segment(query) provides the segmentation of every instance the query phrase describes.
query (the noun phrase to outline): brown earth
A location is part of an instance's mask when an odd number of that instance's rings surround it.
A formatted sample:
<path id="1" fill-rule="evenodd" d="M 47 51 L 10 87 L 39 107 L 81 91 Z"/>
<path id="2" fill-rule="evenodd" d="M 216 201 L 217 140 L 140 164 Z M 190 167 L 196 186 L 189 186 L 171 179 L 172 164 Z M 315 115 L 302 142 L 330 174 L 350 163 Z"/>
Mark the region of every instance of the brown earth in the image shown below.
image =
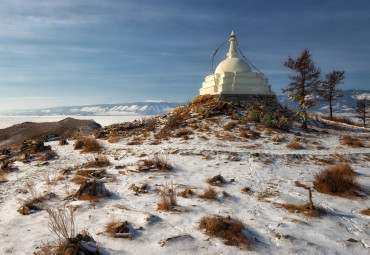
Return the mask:
<path id="1" fill-rule="evenodd" d="M 26 122 L 9 127 L 4 129 L 0 129 L 0 148 L 9 148 L 17 146 L 21 144 L 25 139 L 32 140 L 43 140 L 49 135 L 68 138 L 78 134 L 88 135 L 93 133 L 100 129 L 101 125 L 97 123 L 92 120 L 80 120 L 71 118 L 67 118 L 57 122 L 44 122 L 42 123 Z"/>

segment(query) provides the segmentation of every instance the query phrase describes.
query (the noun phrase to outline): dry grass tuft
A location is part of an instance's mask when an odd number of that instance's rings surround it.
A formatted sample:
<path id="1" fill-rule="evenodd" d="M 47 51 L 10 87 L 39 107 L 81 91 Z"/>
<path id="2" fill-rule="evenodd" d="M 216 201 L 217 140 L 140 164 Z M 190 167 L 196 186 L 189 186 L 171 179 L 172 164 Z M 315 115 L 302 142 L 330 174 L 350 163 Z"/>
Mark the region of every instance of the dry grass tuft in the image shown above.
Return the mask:
<path id="1" fill-rule="evenodd" d="M 190 189 L 192 188 L 186 188 L 186 189 L 179 193 L 179 195 L 183 197 L 184 198 L 189 198 L 187 197 L 192 196 L 196 194 Z"/>
<path id="2" fill-rule="evenodd" d="M 344 145 L 351 146 L 349 147 L 356 148 L 365 147 L 364 143 L 360 140 L 358 138 L 347 136 L 343 136 L 345 137 L 340 138 L 341 143 Z"/>
<path id="3" fill-rule="evenodd" d="M 37 191 L 33 182 L 27 181 L 26 184 L 26 189 L 30 195 L 28 199 L 20 200 L 22 203 L 21 207 L 17 210 L 20 214 L 24 215 L 28 215 L 43 208 L 41 206 L 43 202 L 44 201 L 51 198 L 52 197 L 52 193 L 41 194 L 37 192 Z"/>
<path id="4" fill-rule="evenodd" d="M 105 229 L 105 230 L 110 237 L 117 238 L 129 238 L 131 239 L 133 237 L 130 231 L 129 225 L 127 221 L 123 222 L 119 221 L 113 219 L 106 224 Z"/>
<path id="5" fill-rule="evenodd" d="M 320 208 L 315 207 L 311 210 L 308 205 L 304 205 L 286 204 L 282 204 L 283 208 L 284 208 L 291 213 L 302 213 L 307 216 L 312 217 L 317 217 L 323 214 L 324 214 L 324 210 Z"/>
<path id="6" fill-rule="evenodd" d="M 261 192 L 259 192 L 257 196 L 258 200 L 264 200 L 266 198 L 275 197 L 273 196 L 277 196 L 280 194 L 276 191 L 277 190 L 273 191 L 269 189 L 266 189 Z"/>
<path id="7" fill-rule="evenodd" d="M 223 176 L 220 174 L 218 175 L 217 175 L 213 177 L 206 180 L 207 183 L 213 186 L 222 186 L 226 183 L 227 183 Z"/>
<path id="8" fill-rule="evenodd" d="M 182 128 L 180 129 L 175 132 L 175 136 L 178 137 L 186 136 L 194 133 L 193 132 L 190 128 Z"/>
<path id="9" fill-rule="evenodd" d="M 285 146 L 291 149 L 299 150 L 303 149 L 303 146 L 299 143 L 296 141 L 293 140 L 288 144 Z"/>
<path id="10" fill-rule="evenodd" d="M 88 137 L 84 139 L 83 144 L 83 150 L 80 152 L 100 152 L 102 150 L 102 146 L 101 145 L 96 139 L 91 137 Z"/>
<path id="11" fill-rule="evenodd" d="M 223 126 L 223 129 L 226 131 L 230 131 L 237 126 L 237 122 L 233 121 L 231 122 L 230 122 Z"/>
<path id="12" fill-rule="evenodd" d="M 74 177 L 70 180 L 76 184 L 81 184 L 86 181 L 89 180 L 99 179 L 103 177 L 106 173 L 106 170 L 77 170 Z"/>
<path id="13" fill-rule="evenodd" d="M 326 169 L 319 173 L 315 175 L 315 179 L 313 183 L 316 190 L 322 193 L 349 198 L 352 198 L 358 195 L 356 190 L 361 190 L 360 186 L 355 179 L 355 173 L 353 169 L 347 164 L 341 163 Z"/>
<path id="14" fill-rule="evenodd" d="M 176 205 L 177 207 L 177 193 L 172 182 L 171 183 L 170 185 L 166 184 L 164 188 L 160 191 L 161 196 L 161 200 L 160 203 L 156 204 L 158 205 L 158 210 L 166 211 L 173 210 Z"/>
<path id="15" fill-rule="evenodd" d="M 53 159 L 54 159 L 58 156 L 57 155 L 54 151 L 49 151 L 51 152 L 47 152 L 40 157 L 40 160 L 43 161 L 47 161 Z"/>
<path id="16" fill-rule="evenodd" d="M 73 208 L 68 209 L 70 210 L 59 208 L 55 210 L 51 209 L 46 209 L 49 216 L 48 227 L 49 231 L 54 234 L 57 238 L 57 244 L 54 248 L 54 254 L 62 254 L 64 248 L 68 242 L 68 238 L 74 238 L 76 230 L 75 225 L 75 218 Z"/>
<path id="17" fill-rule="evenodd" d="M 87 160 L 89 161 L 85 163 L 84 162 L 83 167 L 87 168 L 94 167 L 105 167 L 110 165 L 110 163 L 109 159 L 105 156 L 100 156 L 96 157 L 92 157 Z"/>
<path id="18" fill-rule="evenodd" d="M 369 208 L 362 210 L 361 213 L 365 215 L 370 216 L 370 208 Z"/>
<path id="19" fill-rule="evenodd" d="M 231 219 L 230 215 L 229 217 L 224 217 L 216 215 L 211 217 L 207 216 L 202 217 L 199 225 L 199 229 L 205 230 L 205 233 L 211 237 L 216 237 L 220 238 L 224 240 L 224 244 L 232 246 L 239 246 L 246 249 L 250 250 L 250 246 L 251 240 L 245 236 L 242 232 L 244 228 L 243 223 L 239 220 L 235 219 Z"/>
<path id="20" fill-rule="evenodd" d="M 302 213 L 307 216 L 312 217 L 317 217 L 321 215 L 325 214 L 325 210 L 320 207 L 318 207 L 314 206 L 312 199 L 312 193 L 310 188 L 296 181 L 296 186 L 301 187 L 308 190 L 309 192 L 309 202 L 304 205 L 286 204 L 282 204 L 282 207 L 289 211 L 291 213 Z"/>
<path id="21" fill-rule="evenodd" d="M 155 155 L 155 156 L 146 160 L 139 166 L 140 171 L 145 171 L 146 169 L 148 170 L 151 168 L 156 168 L 163 172 L 172 170 L 173 166 L 170 164 L 168 162 L 167 156 L 163 156 Z"/>
<path id="22" fill-rule="evenodd" d="M 110 143 L 114 143 L 118 142 L 121 138 L 122 137 L 116 136 L 111 136 L 110 138 L 109 136 L 108 142 Z"/>
<path id="23" fill-rule="evenodd" d="M 217 192 L 211 187 L 207 187 L 209 188 L 205 190 L 203 194 L 203 195 L 200 196 L 200 198 L 205 199 L 212 200 L 216 200 Z"/>

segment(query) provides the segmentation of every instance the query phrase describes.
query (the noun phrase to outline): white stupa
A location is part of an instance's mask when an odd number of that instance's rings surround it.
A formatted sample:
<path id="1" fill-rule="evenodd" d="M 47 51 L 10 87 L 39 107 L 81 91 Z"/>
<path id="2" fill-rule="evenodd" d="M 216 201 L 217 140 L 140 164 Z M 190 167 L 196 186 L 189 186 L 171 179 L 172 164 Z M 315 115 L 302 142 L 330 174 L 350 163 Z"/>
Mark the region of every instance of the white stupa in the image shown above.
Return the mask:
<path id="1" fill-rule="evenodd" d="M 200 95 L 211 94 L 209 95 L 214 95 L 218 94 L 226 96 L 241 96 L 245 95 L 252 96 L 271 96 L 275 97 L 275 93 L 271 91 L 271 87 L 268 83 L 263 73 L 252 72 L 250 66 L 242 59 L 238 57 L 239 54 L 236 49 L 235 42 L 236 38 L 234 32 L 232 31 L 229 41 L 230 41 L 230 46 L 229 51 L 227 54 L 227 58 L 220 63 L 217 67 L 214 74 L 206 76 L 205 80 L 202 84 L 202 88 L 200 88 Z"/>

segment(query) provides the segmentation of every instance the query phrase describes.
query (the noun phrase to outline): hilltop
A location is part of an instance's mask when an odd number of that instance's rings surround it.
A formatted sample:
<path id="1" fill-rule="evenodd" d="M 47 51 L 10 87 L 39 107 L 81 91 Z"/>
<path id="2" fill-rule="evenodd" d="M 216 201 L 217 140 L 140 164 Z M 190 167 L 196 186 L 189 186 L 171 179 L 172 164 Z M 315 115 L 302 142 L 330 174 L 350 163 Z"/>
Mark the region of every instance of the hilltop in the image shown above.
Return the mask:
<path id="1" fill-rule="evenodd" d="M 0 250 L 2 254 L 18 254 L 27 251 L 41 253 L 43 247 L 52 248 L 44 243 L 51 242 L 57 238 L 47 227 L 51 217 L 46 209 L 66 208 L 74 213 L 78 233 L 84 233 L 83 238 L 90 240 L 90 236 L 97 242 L 74 240 L 80 248 L 87 245 L 97 254 L 96 244 L 102 254 L 236 254 L 251 253 L 288 254 L 292 253 L 317 254 L 339 253 L 367 254 L 370 246 L 368 225 L 370 205 L 368 201 L 370 183 L 369 179 L 370 159 L 370 129 L 328 121 L 317 116 L 309 120 L 309 131 L 303 131 L 291 112 L 273 100 L 247 100 L 243 102 L 225 102 L 214 96 L 196 97 L 189 105 L 180 106 L 166 114 L 137 121 L 111 125 L 95 131 L 94 136 L 79 136 L 69 139 L 68 144 L 58 141 L 45 142 L 45 150 L 32 152 L 29 159 L 9 153 L 1 156 L 3 175 L 0 184 L 1 235 Z M 325 190 L 324 182 L 317 178 L 333 168 L 338 173 L 345 173 L 346 190 Z M 17 237 L 22 232 L 22 243 Z M 310 202 L 309 189 L 313 194 Z"/>

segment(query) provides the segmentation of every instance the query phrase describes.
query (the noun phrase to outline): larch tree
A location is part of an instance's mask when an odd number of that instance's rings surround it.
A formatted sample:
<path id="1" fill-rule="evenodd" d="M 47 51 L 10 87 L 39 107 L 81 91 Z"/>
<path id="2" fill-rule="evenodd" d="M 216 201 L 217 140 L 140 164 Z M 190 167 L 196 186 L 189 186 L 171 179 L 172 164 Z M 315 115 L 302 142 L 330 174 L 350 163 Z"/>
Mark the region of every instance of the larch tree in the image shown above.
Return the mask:
<path id="1" fill-rule="evenodd" d="M 362 99 L 358 99 L 354 108 L 354 109 L 357 113 L 356 117 L 357 117 L 363 121 L 363 124 L 365 128 L 366 126 L 366 120 L 370 118 L 370 98 L 366 97 Z"/>
<path id="2" fill-rule="evenodd" d="M 340 71 L 334 70 L 334 71 L 330 73 L 325 75 L 326 80 L 323 81 L 319 91 L 319 94 L 322 96 L 323 100 L 329 102 L 330 118 L 330 120 L 333 120 L 332 104 L 335 99 L 338 98 L 343 97 L 343 95 L 342 90 L 337 88 L 339 84 L 343 83 L 344 75 L 345 71 Z"/>
<path id="3" fill-rule="evenodd" d="M 295 72 L 296 72 L 296 75 L 288 75 L 291 81 L 288 86 L 288 88 L 282 90 L 283 93 L 288 92 L 290 93 L 290 98 L 295 101 L 300 103 L 301 107 L 300 111 L 302 119 L 302 128 L 307 130 L 307 114 L 306 110 L 315 104 L 314 100 L 310 100 L 310 96 L 317 93 L 321 84 L 320 76 L 321 72 L 320 68 L 316 66 L 312 59 L 311 52 L 306 48 L 301 54 L 301 56 L 294 59 L 289 56 L 287 61 L 284 64 L 284 66 L 289 68 Z"/>

